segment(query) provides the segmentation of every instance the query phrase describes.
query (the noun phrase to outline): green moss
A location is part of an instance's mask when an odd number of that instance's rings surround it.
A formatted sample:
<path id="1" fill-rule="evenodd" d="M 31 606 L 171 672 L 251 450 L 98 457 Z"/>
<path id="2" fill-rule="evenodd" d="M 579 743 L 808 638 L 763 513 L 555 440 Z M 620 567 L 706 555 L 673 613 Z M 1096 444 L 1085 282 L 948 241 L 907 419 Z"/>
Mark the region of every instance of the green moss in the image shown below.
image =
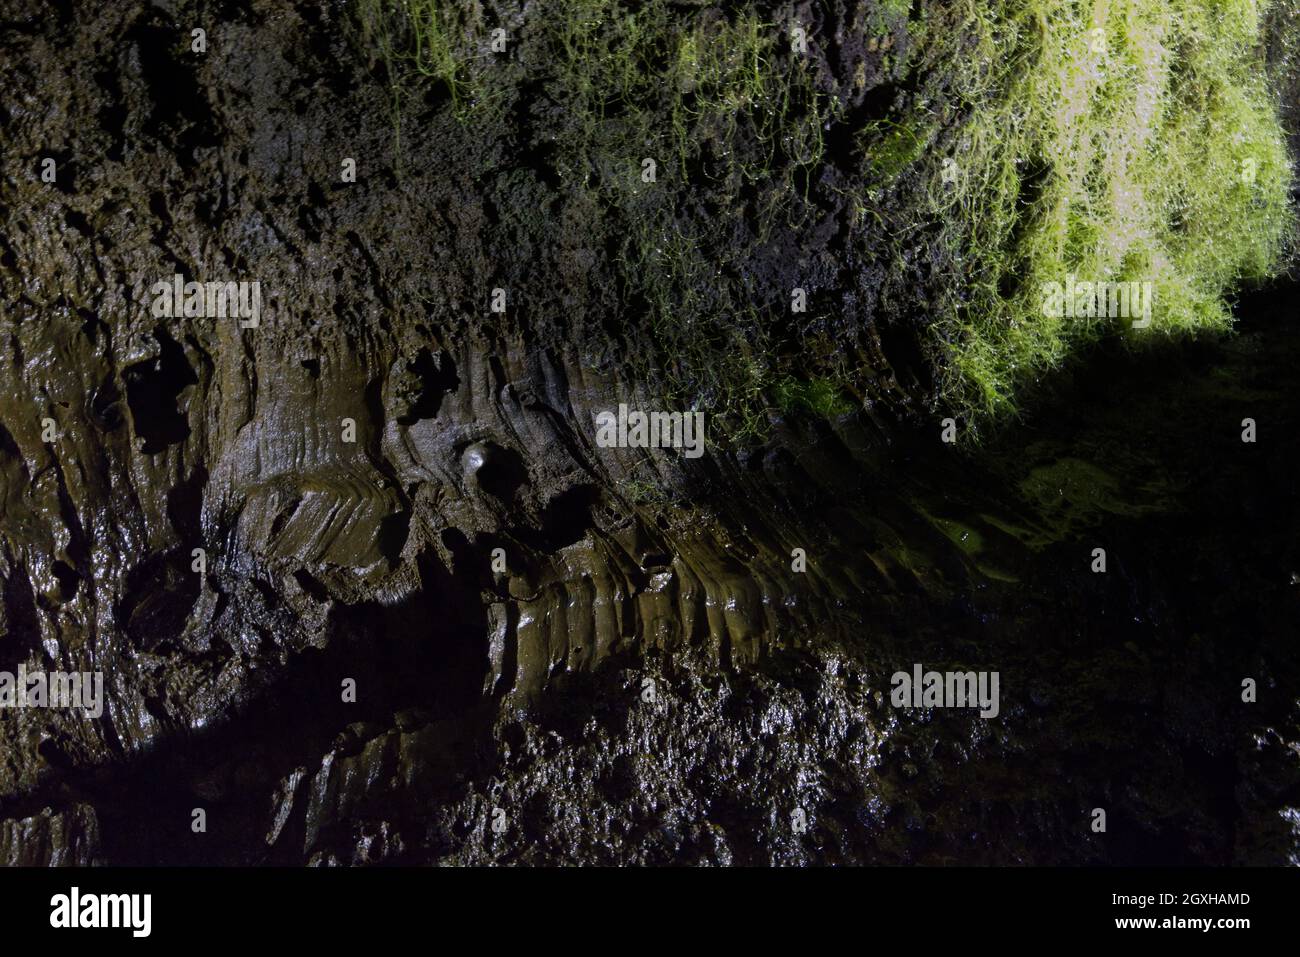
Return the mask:
<path id="1" fill-rule="evenodd" d="M 662 1 L 636 5 L 596 0 L 549 0 L 546 45 L 537 59 L 549 66 L 548 96 L 565 103 L 568 127 L 557 132 L 560 176 L 599 194 L 615 221 L 625 224 L 618 254 L 624 303 L 647 314 L 652 350 L 635 356 L 639 374 L 659 384 L 669 404 L 707 409 L 718 431 L 738 441 L 765 431 L 776 371 L 769 313 L 729 273 L 740 271 L 730 239 L 738 219 L 756 227 L 760 244 L 778 230 L 800 224 L 808 175 L 823 160 L 823 126 L 832 115 L 831 101 L 814 90 L 811 71 L 801 57 L 790 56 L 788 31 L 751 11 L 683 18 Z M 721 209 L 705 218 L 689 212 L 704 194 Z M 654 182 L 646 182 L 644 160 L 654 160 Z"/>
<path id="2" fill-rule="evenodd" d="M 869 174 L 875 180 L 892 181 L 924 155 L 935 131 L 931 128 L 886 120 L 869 123 L 859 134 L 860 145 L 867 158 Z"/>
<path id="3" fill-rule="evenodd" d="M 878 38 L 882 37 L 893 30 L 895 24 L 908 19 L 912 5 L 912 0 L 880 0 L 877 4 L 869 10 L 867 24 L 869 33 Z"/>
<path id="4" fill-rule="evenodd" d="M 844 414 L 854 408 L 854 404 L 845 398 L 839 383 L 829 378 L 821 377 L 806 381 L 787 376 L 775 386 L 774 397 L 777 407 L 785 412 L 800 410 L 829 418 Z"/>
<path id="5" fill-rule="evenodd" d="M 1287 203 L 1291 169 L 1257 43 L 1262 4 L 1246 0 L 1117 0 L 1089 3 L 1072 0 L 969 2 L 964 35 L 976 44 L 963 62 L 962 88 L 972 108 L 953 158 L 961 175 L 944 181 L 937 157 L 931 173 L 931 209 L 947 225 L 949 246 L 964 263 L 969 279 L 939 325 L 947 361 L 946 393 L 972 413 L 1009 410 L 1018 386 L 1059 364 L 1078 344 L 1110 332 L 1149 337 L 1197 329 L 1224 329 L 1231 323 L 1226 298 L 1239 280 L 1266 277 L 1276 270 L 1289 234 L 1292 212 Z M 1133 330 L 1130 320 L 1054 318 L 1043 313 L 1043 284 L 1067 279 L 1151 282 L 1155 296 L 1151 327 Z"/>
<path id="6" fill-rule="evenodd" d="M 657 482 L 639 478 L 621 479 L 616 485 L 623 496 L 636 505 L 654 507 L 664 507 L 671 504 L 671 499 Z"/>
<path id="7" fill-rule="evenodd" d="M 1274 273 L 1291 234 L 1290 163 L 1257 41 L 1264 4 L 1248 0 L 960 0 L 956 5 L 885 0 L 869 7 L 862 25 L 874 46 L 914 63 L 900 107 L 848 131 L 837 100 L 818 91 L 811 59 L 790 51 L 790 24 L 771 23 L 758 4 L 687 10 L 666 0 L 537 0 L 515 39 L 527 46 L 527 78 L 548 104 L 546 132 L 557 174 L 568 189 L 584 190 L 615 241 L 621 302 L 629 315 L 647 315 L 650 345 L 632 350 L 640 374 L 678 406 L 704 408 L 733 439 L 762 434 L 772 409 L 804 408 L 829 416 L 841 408 L 842 396 L 867 391 L 824 315 L 791 315 L 786 302 L 755 302 L 748 250 L 805 225 L 816 211 L 810 183 L 821 182 L 844 198 L 869 253 L 894 273 L 882 289 L 906 289 L 916 234 L 939 232 L 952 280 L 928 324 L 942 398 L 972 419 L 1012 411 L 1017 393 L 1091 339 L 1116 333 L 1141 340 L 1230 324 L 1228 301 L 1238 283 Z M 520 77 L 481 53 L 492 25 L 480 22 L 479 7 L 440 0 L 361 0 L 362 23 L 399 90 L 419 81 L 443 88 L 459 116 L 485 119 Z M 1044 314 L 1044 284 L 1070 281 L 1150 282 L 1155 296 L 1151 327 L 1133 330 L 1129 319 L 1067 319 Z M 828 129 L 857 143 L 862 163 L 857 183 L 821 174 Z M 883 312 L 903 316 L 911 302 L 883 302 Z M 913 42 L 890 46 L 905 21 Z M 646 159 L 655 161 L 655 181 L 644 179 Z"/>

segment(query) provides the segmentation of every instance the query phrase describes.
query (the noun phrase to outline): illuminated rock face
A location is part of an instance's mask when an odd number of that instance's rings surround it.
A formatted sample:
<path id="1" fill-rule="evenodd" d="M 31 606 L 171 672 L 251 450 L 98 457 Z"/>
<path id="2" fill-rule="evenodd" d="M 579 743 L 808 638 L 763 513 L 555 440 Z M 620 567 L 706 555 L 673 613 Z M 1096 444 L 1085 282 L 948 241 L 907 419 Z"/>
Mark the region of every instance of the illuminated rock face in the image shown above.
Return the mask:
<path id="1" fill-rule="evenodd" d="M 879 264 L 892 248 L 854 233 L 862 212 L 839 189 L 851 179 L 848 144 L 831 142 L 803 224 L 762 236 L 751 207 L 709 208 L 724 190 L 702 187 L 694 218 L 737 224 L 731 281 L 785 307 L 797 286 L 826 317 L 815 338 L 853 359 L 857 402 L 842 408 L 799 383 L 758 442 L 691 455 L 669 443 L 598 443 L 597 417 L 619 407 L 682 415 L 633 359 L 662 340 L 643 292 L 627 299 L 617 256 L 626 224 L 544 151 L 554 103 L 518 101 L 504 117 L 457 119 L 441 89 L 407 95 L 397 162 L 390 98 L 332 6 L 226 5 L 196 23 L 147 3 L 49 17 L 44 4 L 9 0 L 0 46 L 6 173 L 0 184 L 0 670 L 103 674 L 104 709 L 0 708 L 0 863 L 930 861 L 1282 860 L 1296 848 L 1277 805 L 1294 781 L 1282 754 L 1244 748 L 1256 726 L 1271 723 L 1278 742 L 1298 740 L 1295 717 L 1264 701 L 1251 716 L 1216 712 L 1219 739 L 1195 736 L 1205 718 L 1173 710 L 1150 730 L 1163 749 L 1154 760 L 1115 722 L 1152 695 L 1126 644 L 1185 669 L 1188 686 L 1217 702 L 1213 645 L 1179 646 L 1192 619 L 1214 640 L 1253 607 L 1259 653 L 1283 685 L 1296 676 L 1273 576 L 1294 560 L 1295 510 L 1261 514 L 1284 480 L 1239 463 L 1190 487 L 1179 465 L 1222 443 L 1176 426 L 1159 457 L 1122 458 L 1134 407 L 1152 422 L 1210 420 L 1221 396 L 1183 398 L 1172 372 L 1072 420 L 1094 457 L 1080 459 L 1066 435 L 1021 430 L 968 460 L 942 445 L 924 308 L 954 282 L 935 240 L 922 229 L 906 249 L 907 283 Z M 893 103 L 909 29 L 867 3 L 822 3 L 815 28 L 837 39 L 812 51 L 816 87 L 864 123 Z M 960 711 L 924 715 L 890 705 L 888 676 L 921 661 L 940 669 L 1000 673 L 998 720 Z M 1108 798 L 1112 822 L 1145 802 L 1162 807 L 1119 852 L 1095 844 L 1075 819 Z M 1179 749 L 1252 768 L 1232 814 L 1205 811 L 1225 784 L 1208 770 L 1187 789 Z M 1267 392 L 1289 369 L 1285 342 L 1259 372 L 1219 345 L 1211 362 Z M 1127 564 L 1103 585 L 1078 576 L 1098 531 Z M 1206 537 L 1195 549 L 1144 542 L 1190 508 Z M 1269 463 L 1294 453 L 1296 407 L 1280 404 L 1270 426 Z M 1183 604 L 1189 579 L 1230 567 L 1221 605 Z M 1275 545 L 1242 566 L 1239 544 L 1263 529 Z M 890 198 L 904 214 L 920 186 L 904 173 Z M 705 436 L 727 414 L 704 393 Z M 179 278 L 171 309 L 157 308 L 157 285 Z M 1136 389 L 1152 377 L 1121 365 L 1116 375 Z M 188 310 L 184 283 L 209 283 Z M 487 5 L 512 24 L 519 5 Z M 1136 798 L 1114 782 L 1136 772 Z M 731 341 L 717 362 L 744 355 Z"/>

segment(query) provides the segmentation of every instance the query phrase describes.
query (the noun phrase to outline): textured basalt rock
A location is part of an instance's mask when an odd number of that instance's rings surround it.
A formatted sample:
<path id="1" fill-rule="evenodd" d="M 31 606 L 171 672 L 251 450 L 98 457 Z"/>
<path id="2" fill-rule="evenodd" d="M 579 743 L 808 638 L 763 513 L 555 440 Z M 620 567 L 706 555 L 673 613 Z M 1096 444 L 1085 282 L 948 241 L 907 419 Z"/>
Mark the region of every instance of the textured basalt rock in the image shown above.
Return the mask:
<path id="1" fill-rule="evenodd" d="M 890 297 L 869 262 L 850 261 L 837 239 L 852 211 L 831 205 L 799 236 L 767 250 L 763 281 L 785 296 L 794 258 L 822 289 L 852 277 L 844 323 L 869 381 L 866 409 L 824 420 L 795 414 L 774 422 L 768 442 L 687 461 L 671 450 L 597 449 L 591 425 L 598 411 L 649 396 L 621 358 L 652 335 L 625 322 L 607 253 L 610 232 L 580 190 L 564 188 L 528 139 L 546 126 L 535 117 L 512 139 L 455 118 L 437 93 L 406 103 L 398 155 L 387 89 L 351 40 L 346 5 L 284 2 L 66 5 L 4 0 L 0 20 L 4 172 L 0 187 L 0 581 L 0 666 L 104 672 L 108 700 L 98 720 L 75 710 L 0 710 L 0 862 L 127 863 L 1281 861 L 1298 854 L 1286 814 L 1297 788 L 1294 651 L 1288 648 L 1297 519 L 1286 464 L 1299 434 L 1281 349 L 1257 365 L 1240 359 L 1251 338 L 1174 359 L 1192 370 L 1222 369 L 1243 391 L 1188 400 L 1221 430 L 1208 444 L 1186 423 L 1151 451 L 1133 443 L 1125 400 L 1084 402 L 1082 453 L 1028 428 L 974 460 L 939 446 L 923 410 L 934 385 L 903 302 L 947 281 L 939 255 L 918 236 L 911 292 Z M 901 715 L 888 706 L 888 674 L 915 661 L 1001 667 L 1010 702 L 997 724 L 960 714 Z M 862 110 L 894 80 L 863 33 L 867 4 L 799 4 L 808 22 L 840 24 L 818 81 Z M 264 306 L 255 330 L 230 319 L 156 320 L 149 289 L 178 272 L 190 280 L 259 280 Z M 1233 459 L 1234 425 L 1255 395 L 1290 403 L 1257 472 Z M 1126 371 L 1153 424 L 1187 397 L 1178 378 Z M 1098 534 L 1130 563 L 1101 586 L 1080 573 Z M 1242 667 L 1280 691 L 1246 716 L 1231 708 Z M 1079 469 L 1113 470 L 1107 502 L 1068 492 Z M 1085 815 L 1100 803 L 1112 808 L 1113 842 L 1089 834 Z M 1187 449 L 1215 453 L 1222 478 L 1196 477 Z M 1180 602 L 1195 575 L 1219 596 Z M 505 314 L 490 312 L 489 290 L 512 290 Z M 189 50 L 191 28 L 206 29 L 207 54 Z M 1188 547 L 1143 544 L 1155 528 Z M 1225 493 L 1234 504 L 1217 520 L 1202 518 Z M 343 158 L 357 159 L 358 182 L 339 180 Z M 792 549 L 808 551 L 808 573 L 791 571 Z M 56 183 L 39 178 L 44 157 L 57 161 Z M 1251 533 L 1270 539 L 1241 564 Z M 207 810 L 207 833 L 190 829 L 197 807 Z M 1125 714 L 1151 721 L 1140 741 Z"/>

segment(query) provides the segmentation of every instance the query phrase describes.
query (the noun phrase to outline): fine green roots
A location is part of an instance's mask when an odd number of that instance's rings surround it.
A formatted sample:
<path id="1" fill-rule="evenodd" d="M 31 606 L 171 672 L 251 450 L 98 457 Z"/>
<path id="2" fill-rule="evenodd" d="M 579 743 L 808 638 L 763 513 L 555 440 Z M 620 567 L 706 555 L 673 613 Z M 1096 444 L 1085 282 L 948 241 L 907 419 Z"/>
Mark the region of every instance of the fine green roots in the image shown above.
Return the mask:
<path id="1" fill-rule="evenodd" d="M 721 418 L 734 438 L 761 432 L 774 408 L 836 415 L 862 380 L 825 304 L 836 300 L 831 289 L 805 315 L 792 314 L 788 298 L 755 300 L 749 255 L 785 234 L 800 249 L 802 230 L 833 195 L 847 198 L 854 215 L 850 240 L 891 276 L 883 309 L 893 318 L 926 309 L 933 321 L 915 324 L 937 371 L 939 400 L 975 418 L 1010 411 L 1019 388 L 1061 363 L 1077 346 L 1108 332 L 1143 338 L 1230 325 L 1227 300 L 1240 280 L 1266 277 L 1278 269 L 1291 234 L 1291 167 L 1258 43 L 1264 0 L 959 0 L 942 4 L 881 0 L 858 25 L 879 52 L 891 47 L 900 25 L 910 41 L 874 62 L 926 92 L 856 120 L 815 81 L 815 58 L 792 51 L 792 24 L 769 22 L 758 6 L 684 13 L 663 0 L 538 0 L 514 36 L 527 38 L 528 80 L 554 104 L 553 163 L 565 187 L 584 191 L 618 233 L 612 252 L 627 309 L 648 315 L 655 353 L 650 374 L 672 398 Z M 362 0 L 366 30 L 398 82 L 423 77 L 443 85 L 462 120 L 486 122 L 518 77 L 484 54 L 492 27 L 449 0 Z M 1043 307 L 1052 284 L 1151 284 L 1150 323 L 1080 305 L 1066 316 Z M 900 224 L 942 237 L 936 247 L 952 275 L 946 293 L 922 306 L 908 301 L 904 250 L 888 246 Z M 832 135 L 853 148 L 830 156 L 823 145 Z"/>

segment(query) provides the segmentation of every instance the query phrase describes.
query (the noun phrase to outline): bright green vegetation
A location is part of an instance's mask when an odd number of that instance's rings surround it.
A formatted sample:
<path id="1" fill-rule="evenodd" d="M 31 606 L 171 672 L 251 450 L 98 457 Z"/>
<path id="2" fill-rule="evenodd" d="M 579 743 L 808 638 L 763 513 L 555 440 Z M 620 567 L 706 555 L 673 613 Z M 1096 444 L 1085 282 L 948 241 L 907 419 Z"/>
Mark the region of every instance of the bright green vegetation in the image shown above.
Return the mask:
<path id="1" fill-rule="evenodd" d="M 685 12 L 663 0 L 538 0 L 511 40 L 527 44 L 527 80 L 554 104 L 552 162 L 564 186 L 587 192 L 601 221 L 611 223 L 626 315 L 648 315 L 651 351 L 642 370 L 676 405 L 703 408 L 736 440 L 763 433 L 773 410 L 833 416 L 847 409 L 858 380 L 825 310 L 793 315 L 788 300 L 755 296 L 751 253 L 784 233 L 801 249 L 801 229 L 812 221 L 814 183 L 850 201 L 854 240 L 901 277 L 905 258 L 898 232 L 939 231 L 952 279 L 945 301 L 931 302 L 928 350 L 941 374 L 940 400 L 973 419 L 1010 412 L 1019 388 L 1061 364 L 1077 347 L 1106 333 L 1148 338 L 1231 324 L 1227 301 L 1239 282 L 1276 272 L 1291 236 L 1290 164 L 1257 42 L 1265 0 L 963 0 L 953 5 L 881 0 L 860 25 L 886 55 L 925 70 L 922 106 L 888 110 L 847 130 L 839 100 L 816 90 L 814 58 L 791 52 L 791 25 L 768 22 L 759 6 Z M 421 78 L 442 85 L 465 122 L 484 122 L 520 75 L 495 66 L 486 46 L 491 28 L 451 0 L 362 0 L 362 22 L 399 88 Z M 1056 318 L 1043 312 L 1043 284 L 1071 279 L 1096 282 L 1151 282 L 1155 295 L 1151 327 L 1133 330 L 1126 318 Z M 828 130 L 854 145 L 854 156 L 826 156 Z M 883 308 L 900 317 L 917 308 L 896 291 Z M 892 48 L 895 31 L 905 23 L 909 42 Z M 752 231 L 745 244 L 735 243 L 739 222 Z"/>
<path id="2" fill-rule="evenodd" d="M 1229 326 L 1231 317 L 1225 299 L 1239 279 L 1264 278 L 1276 269 L 1290 233 L 1289 161 L 1261 57 L 1255 50 L 1263 4 L 1247 0 L 999 0 L 968 0 L 968 14 L 976 46 L 960 60 L 971 116 L 952 155 L 961 175 L 945 184 L 937 163 L 929 175 L 932 209 L 950 227 L 948 241 L 969 277 L 941 328 L 947 346 L 950 396 L 978 412 L 1010 409 L 1017 386 L 1060 363 L 1072 347 L 1103 332 L 1131 329 L 1128 320 L 1055 318 L 1044 315 L 1042 284 L 1073 277 L 1095 281 L 1151 281 L 1155 291 L 1152 326 L 1128 333 L 1135 337 Z"/>

